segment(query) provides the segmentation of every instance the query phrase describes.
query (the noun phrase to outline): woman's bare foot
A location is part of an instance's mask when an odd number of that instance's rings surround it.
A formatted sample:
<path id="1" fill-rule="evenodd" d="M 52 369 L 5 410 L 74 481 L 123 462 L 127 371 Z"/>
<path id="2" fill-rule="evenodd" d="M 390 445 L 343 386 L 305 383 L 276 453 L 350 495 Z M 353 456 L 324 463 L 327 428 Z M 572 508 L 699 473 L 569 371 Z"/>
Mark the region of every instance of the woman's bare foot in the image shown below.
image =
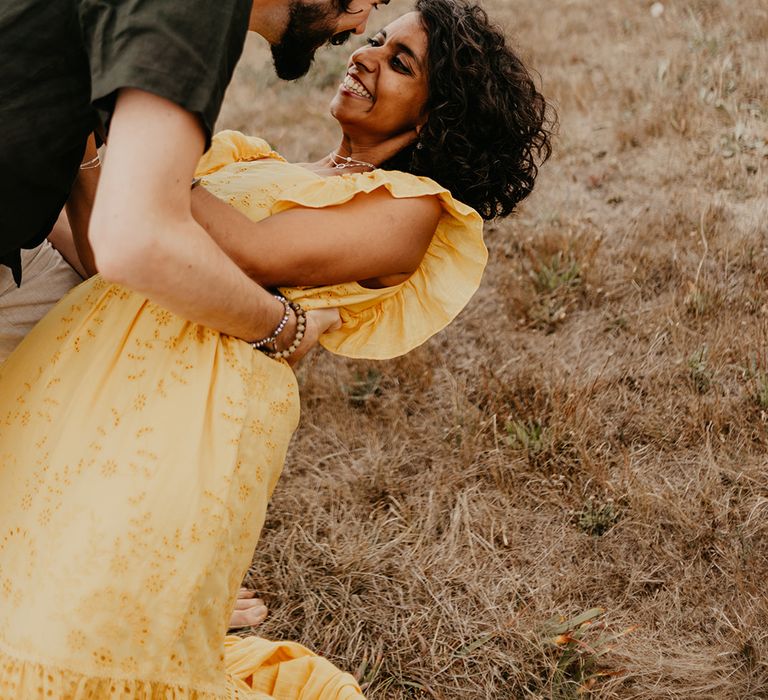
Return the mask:
<path id="1" fill-rule="evenodd" d="M 257 625 L 264 621 L 268 615 L 268 610 L 263 600 L 255 597 L 255 592 L 245 588 L 240 588 L 237 594 L 235 606 L 230 619 L 229 629 L 239 628 Z"/>

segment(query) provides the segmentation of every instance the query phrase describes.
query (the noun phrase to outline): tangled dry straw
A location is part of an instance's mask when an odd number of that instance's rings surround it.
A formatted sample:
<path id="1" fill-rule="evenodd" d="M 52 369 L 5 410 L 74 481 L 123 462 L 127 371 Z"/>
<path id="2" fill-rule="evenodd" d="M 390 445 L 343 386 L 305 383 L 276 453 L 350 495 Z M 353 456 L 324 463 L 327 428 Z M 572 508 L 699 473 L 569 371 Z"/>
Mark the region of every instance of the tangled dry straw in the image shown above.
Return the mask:
<path id="1" fill-rule="evenodd" d="M 554 159 L 543 169 L 537 191 L 512 220 L 487 227 L 492 259 L 481 292 L 455 325 L 407 358 L 385 363 L 349 362 L 318 353 L 300 370 L 304 415 L 249 575 L 251 584 L 267 597 L 272 613 L 261 634 L 299 639 L 357 674 L 371 699 L 660 698 L 740 699 L 768 697 L 768 240 L 768 7 L 763 0 L 667 0 L 662 15 L 646 1 L 489 0 L 486 5 L 542 76 L 542 90 L 557 106 L 562 122 Z M 277 85 L 254 45 L 230 92 L 221 125 L 263 135 L 291 158 L 317 158 L 334 144 L 335 132 L 325 108 L 344 65 L 344 50 L 323 53 L 311 78 L 293 86 Z M 406 8 L 397 0 L 373 24 Z"/>

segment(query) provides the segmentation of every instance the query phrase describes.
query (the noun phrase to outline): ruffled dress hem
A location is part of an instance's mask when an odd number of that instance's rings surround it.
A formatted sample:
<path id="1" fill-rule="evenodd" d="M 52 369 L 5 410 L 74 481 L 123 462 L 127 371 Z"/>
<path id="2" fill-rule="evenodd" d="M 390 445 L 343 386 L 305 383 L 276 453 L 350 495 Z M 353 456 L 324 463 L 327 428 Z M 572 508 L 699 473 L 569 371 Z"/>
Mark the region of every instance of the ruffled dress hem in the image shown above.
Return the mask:
<path id="1" fill-rule="evenodd" d="M 230 636 L 225 638 L 225 688 L 219 690 L 175 682 L 168 679 L 142 679 L 126 668 L 126 677 L 93 675 L 20 658 L 0 649 L 0 698 L 26 700 L 180 700 L 347 700 L 365 700 L 360 687 L 351 675 L 340 670 L 328 661 L 299 644 L 285 641 L 273 641 L 258 637 L 241 638 Z"/>
<path id="2" fill-rule="evenodd" d="M 17 698 L 27 700 L 51 700 L 84 700 L 130 698 L 134 700 L 232 700 L 234 696 L 229 693 L 221 693 L 160 680 L 136 679 L 127 672 L 126 677 L 89 675 L 72 670 L 21 659 L 0 650 L 0 698 Z"/>

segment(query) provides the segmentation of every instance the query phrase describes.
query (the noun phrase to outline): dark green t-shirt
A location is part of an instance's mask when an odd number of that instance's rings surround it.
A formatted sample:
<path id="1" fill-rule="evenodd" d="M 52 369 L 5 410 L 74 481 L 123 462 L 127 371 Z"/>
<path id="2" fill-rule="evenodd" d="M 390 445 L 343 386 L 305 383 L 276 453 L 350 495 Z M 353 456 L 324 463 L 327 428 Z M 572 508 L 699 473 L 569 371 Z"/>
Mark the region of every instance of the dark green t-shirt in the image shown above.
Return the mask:
<path id="1" fill-rule="evenodd" d="M 37 246 L 50 231 L 67 198 L 79 166 L 88 134 L 102 121 L 108 122 L 119 87 L 137 87 L 166 98 L 199 116 L 209 138 L 227 86 L 243 47 L 252 0 L 1 0 L 0 5 L 0 263 L 11 266 L 18 284 L 20 277 L 19 249 Z"/>

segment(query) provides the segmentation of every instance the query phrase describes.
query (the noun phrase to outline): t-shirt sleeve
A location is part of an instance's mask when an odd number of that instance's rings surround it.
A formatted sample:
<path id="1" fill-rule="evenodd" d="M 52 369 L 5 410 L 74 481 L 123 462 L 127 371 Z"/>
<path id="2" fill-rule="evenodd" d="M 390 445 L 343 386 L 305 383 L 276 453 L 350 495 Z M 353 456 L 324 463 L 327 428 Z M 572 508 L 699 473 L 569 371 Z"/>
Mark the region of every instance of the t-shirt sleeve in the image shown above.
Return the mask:
<path id="1" fill-rule="evenodd" d="M 124 87 L 138 88 L 168 99 L 199 116 L 206 133 L 206 146 L 210 141 L 211 133 L 220 109 L 224 94 L 242 50 L 248 26 L 251 0 L 81 0 L 78 4 L 80 22 L 85 47 L 89 57 L 92 82 L 91 97 L 94 106 L 105 113 L 107 123 L 114 108 L 117 90 Z"/>

